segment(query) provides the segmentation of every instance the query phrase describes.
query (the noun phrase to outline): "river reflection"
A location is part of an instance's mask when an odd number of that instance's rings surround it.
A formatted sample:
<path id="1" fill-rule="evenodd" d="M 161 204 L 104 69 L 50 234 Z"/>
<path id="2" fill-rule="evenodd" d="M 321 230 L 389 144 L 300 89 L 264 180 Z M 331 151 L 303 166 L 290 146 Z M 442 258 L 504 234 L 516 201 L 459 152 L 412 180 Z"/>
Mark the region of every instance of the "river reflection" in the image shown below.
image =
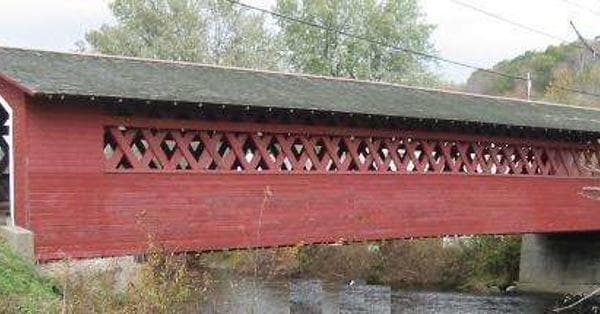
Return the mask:
<path id="1" fill-rule="evenodd" d="M 554 303 L 548 296 L 532 295 L 476 295 L 463 293 L 422 291 L 396 290 L 391 292 L 391 313 L 543 313 Z M 267 314 L 290 313 L 290 290 L 291 282 L 284 280 L 265 280 L 249 278 L 238 278 L 221 281 L 217 289 L 200 308 L 201 313 L 263 313 Z M 346 302 L 340 296 L 347 287 L 341 283 L 322 282 L 322 289 L 319 307 L 323 313 L 339 313 L 342 307 L 340 302 Z"/>

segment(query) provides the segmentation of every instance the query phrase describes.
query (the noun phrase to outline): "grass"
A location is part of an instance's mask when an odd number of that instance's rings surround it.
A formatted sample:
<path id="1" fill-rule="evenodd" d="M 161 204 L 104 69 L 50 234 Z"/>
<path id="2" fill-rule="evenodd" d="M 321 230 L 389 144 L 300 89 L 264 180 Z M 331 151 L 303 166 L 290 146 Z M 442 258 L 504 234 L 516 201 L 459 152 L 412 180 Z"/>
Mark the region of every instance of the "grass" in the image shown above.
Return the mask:
<path id="1" fill-rule="evenodd" d="M 8 313 L 13 312 L 32 313 L 47 310 L 51 312 L 51 309 L 56 308 L 60 302 L 60 298 L 54 281 L 39 274 L 32 263 L 26 261 L 13 251 L 5 242 L 0 239 L 0 312 L 4 312 Z"/>

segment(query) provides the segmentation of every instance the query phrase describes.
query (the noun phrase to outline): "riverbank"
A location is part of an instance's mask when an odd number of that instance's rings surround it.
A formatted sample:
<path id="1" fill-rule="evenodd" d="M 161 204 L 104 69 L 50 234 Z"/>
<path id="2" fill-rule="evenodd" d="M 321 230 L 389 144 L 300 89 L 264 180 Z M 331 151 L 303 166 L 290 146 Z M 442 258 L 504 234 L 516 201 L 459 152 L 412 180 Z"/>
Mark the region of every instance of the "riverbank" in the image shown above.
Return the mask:
<path id="1" fill-rule="evenodd" d="M 245 293 L 255 297 L 271 285 L 286 287 L 267 292 L 264 303 L 277 294 L 277 302 L 287 302 L 290 283 L 304 278 L 321 281 L 338 295 L 348 280 L 353 279 L 358 284 L 377 284 L 393 287 L 396 306 L 408 307 L 412 305 L 428 308 L 428 298 L 451 299 L 468 307 L 471 299 L 493 304 L 518 300 L 537 303 L 539 296 L 523 296 L 515 298 L 489 289 L 477 293 L 451 292 L 455 290 L 471 291 L 466 284 L 474 273 L 459 276 L 457 272 L 472 269 L 481 262 L 465 266 L 461 264 L 461 259 L 466 257 L 485 260 L 497 270 L 505 269 L 497 258 L 504 249 L 494 249 L 494 259 L 466 255 L 472 249 L 482 246 L 497 246 L 499 239 L 484 239 L 470 245 L 466 252 L 463 244 L 432 240 L 420 241 L 398 241 L 338 246 L 303 246 L 266 250 L 254 250 L 184 255 L 170 254 L 150 245 L 145 261 L 135 263 L 135 273 L 126 284 L 119 284 L 119 267 L 74 267 L 75 262 L 85 266 L 87 261 L 63 261 L 48 275 L 41 274 L 35 266 L 24 261 L 0 241 L 0 313 L 166 313 L 170 312 L 197 313 L 208 306 L 215 308 L 235 300 L 229 293 L 239 292 L 238 299 Z M 555 302 L 556 306 L 569 304 L 577 299 L 572 298 L 560 303 Z M 593 306 L 593 299 L 584 306 Z M 549 300 L 544 296 L 544 305 Z"/>
<path id="2" fill-rule="evenodd" d="M 464 291 L 481 293 L 502 291 L 511 286 L 518 280 L 520 249 L 520 237 L 503 237 L 487 236 L 455 239 L 431 239 L 375 242 L 344 245 L 317 245 L 270 249 L 233 251 L 198 255 L 195 260 L 197 264 L 207 267 L 227 268 L 239 274 L 250 275 L 260 275 L 264 277 L 309 277 L 330 281 L 335 280 L 339 281 L 360 280 L 370 284 L 385 285 L 400 289 L 426 289 Z"/>

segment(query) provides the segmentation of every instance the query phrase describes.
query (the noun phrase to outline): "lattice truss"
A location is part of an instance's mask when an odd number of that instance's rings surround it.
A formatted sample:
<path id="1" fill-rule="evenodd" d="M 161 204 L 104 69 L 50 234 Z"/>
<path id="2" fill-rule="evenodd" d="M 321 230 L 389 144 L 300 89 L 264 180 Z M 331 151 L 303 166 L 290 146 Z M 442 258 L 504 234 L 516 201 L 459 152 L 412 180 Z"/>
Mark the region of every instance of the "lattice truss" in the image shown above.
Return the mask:
<path id="1" fill-rule="evenodd" d="M 146 128 L 126 128 L 121 126 L 105 128 L 104 147 L 106 171 L 114 171 L 237 172 L 292 172 L 296 173 L 319 172 L 375 172 L 516 175 L 569 176 L 592 176 L 596 174 L 592 169 L 599 165 L 600 151 L 597 146 L 589 147 L 581 145 L 561 145 L 551 146 L 485 141 L 457 141 L 442 139 L 426 139 L 406 137 L 368 137 L 286 134 L 259 132 L 233 132 L 209 130 L 161 130 Z"/>

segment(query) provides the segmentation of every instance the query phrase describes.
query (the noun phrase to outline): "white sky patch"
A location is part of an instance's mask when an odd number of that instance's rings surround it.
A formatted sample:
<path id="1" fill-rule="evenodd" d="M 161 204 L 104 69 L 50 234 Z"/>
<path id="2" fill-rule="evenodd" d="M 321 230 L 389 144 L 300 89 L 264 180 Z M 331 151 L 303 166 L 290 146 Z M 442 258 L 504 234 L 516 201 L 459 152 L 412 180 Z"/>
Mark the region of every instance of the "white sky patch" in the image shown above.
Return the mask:
<path id="1" fill-rule="evenodd" d="M 422 7 L 429 23 L 436 24 L 437 28 L 433 35 L 433 41 L 440 55 L 447 58 L 483 67 L 488 67 L 502 60 L 512 58 L 527 50 L 542 49 L 551 44 L 558 44 L 560 41 L 529 32 L 461 6 L 449 0 L 421 0 Z M 75 42 L 83 39 L 86 31 L 96 28 L 105 23 L 113 22 L 108 6 L 109 0 L 0 0 L 0 45 L 6 46 L 71 51 L 75 49 Z M 568 40 L 575 40 L 576 36 L 570 27 L 569 20 L 573 20 L 585 37 L 592 38 L 600 34 L 600 0 L 506 0 L 502 1 L 490 0 L 459 0 L 512 20 Z M 461 83 L 467 79 L 472 70 L 440 63 L 438 70 L 446 79 Z M 245 0 L 246 3 L 269 8 L 276 0 Z"/>

